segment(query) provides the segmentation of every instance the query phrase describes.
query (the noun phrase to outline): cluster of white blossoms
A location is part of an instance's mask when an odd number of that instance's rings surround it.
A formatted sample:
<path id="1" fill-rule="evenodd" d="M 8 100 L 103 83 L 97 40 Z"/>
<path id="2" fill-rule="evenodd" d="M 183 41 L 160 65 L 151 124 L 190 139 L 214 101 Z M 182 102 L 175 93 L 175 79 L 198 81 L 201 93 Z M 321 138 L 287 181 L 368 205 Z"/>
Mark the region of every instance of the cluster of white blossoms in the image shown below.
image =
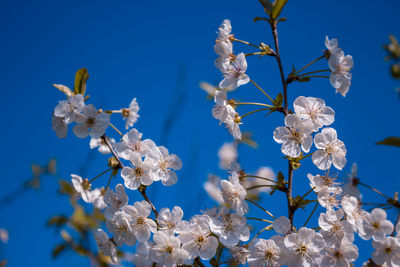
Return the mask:
<path id="1" fill-rule="evenodd" d="M 311 189 L 300 199 L 292 197 L 291 180 L 267 167 L 261 167 L 255 174 L 245 173 L 238 163 L 238 145 L 242 135 L 239 126 L 241 119 L 235 108 L 235 102 L 227 99 L 227 92 L 251 81 L 246 73 L 247 63 L 243 53 L 234 56 L 232 41 L 237 39 L 232 37 L 230 20 L 224 20 L 219 29 L 214 49 L 218 56 L 215 64 L 224 77 L 214 95 L 215 104 L 212 110 L 212 115 L 227 127 L 235 139 L 233 143 L 225 143 L 218 152 L 220 169 L 228 170 L 229 177 L 225 180 L 211 174 L 203 187 L 209 195 L 219 206 L 207 209 L 185 221 L 183 209 L 177 205 L 171 209 L 164 207 L 158 211 L 146 194 L 146 188 L 157 181 L 166 186 L 174 185 L 178 179 L 176 171 L 183 167 L 179 156 L 170 153 L 165 146 L 157 146 L 152 139 L 143 139 L 143 134 L 133 127 L 138 118 L 139 106 L 134 98 L 128 107 L 115 111 L 103 111 L 85 103 L 84 95 L 72 93 L 70 89 L 62 85 L 54 85 L 67 95 L 67 100 L 60 101 L 53 113 L 53 128 L 59 137 L 66 137 L 69 123 L 76 123 L 73 129 L 74 134 L 82 139 L 91 135 L 90 148 L 97 148 L 101 154 L 113 154 L 108 163 L 113 177 L 120 171 L 123 183 L 118 183 L 114 189 L 92 188 L 92 182 L 104 172 L 91 180 L 72 174 L 72 183 L 77 196 L 104 212 L 106 231 L 98 229 L 94 234 L 100 252 L 116 264 L 120 260 L 118 251 L 125 245 L 136 248 L 129 258 L 137 267 L 165 266 L 170 267 L 185 265 L 204 266 L 203 261 L 208 261 L 213 266 L 219 266 L 225 263 L 254 267 L 263 266 L 333 266 L 338 267 L 353 266 L 359 255 L 358 248 L 354 243 L 356 233 L 362 240 L 372 240 L 373 251 L 372 260 L 382 266 L 400 266 L 400 222 L 396 227 L 388 220 L 385 210 L 376 208 L 369 212 L 363 210 L 360 193 L 358 189 L 357 166 L 354 164 L 345 187 L 327 174 L 307 175 Z M 312 162 L 321 170 L 329 170 L 332 166 L 341 171 L 346 164 L 346 149 L 344 143 L 338 139 L 336 130 L 329 127 L 334 121 L 335 112 L 320 98 L 298 96 L 293 103 L 294 112 L 282 107 L 278 100 L 271 100 L 274 106 L 261 103 L 249 103 L 268 107 L 272 112 L 279 111 L 285 114 L 284 126 L 277 127 L 273 134 L 274 141 L 282 145 L 281 150 L 289 161 L 289 177 L 292 165 L 309 156 L 313 143 L 317 149 L 312 152 Z M 336 39 L 330 40 L 326 38 L 325 44 L 329 51 L 330 83 L 344 96 L 349 89 L 351 77 L 350 71 L 353 65 L 351 56 L 345 56 Z M 256 202 L 262 194 L 284 191 L 288 200 L 289 216 L 275 217 Z M 315 209 L 302 227 L 296 228 L 293 222 L 294 211 L 302 206 L 303 200 L 310 202 L 314 201 L 325 209 L 318 217 L 318 227 L 306 227 Z M 121 136 L 119 140 L 106 137 L 105 132 L 110 123 L 110 115 L 119 112 L 126 121 L 125 126 L 127 133 L 123 134 L 112 125 Z M 253 203 L 274 219 L 273 221 L 245 216 L 250 212 L 248 202 Z M 250 240 L 250 219 L 270 223 Z M 139 191 L 145 199 L 130 204 L 126 189 Z M 314 190 L 318 199 L 310 201 L 302 198 Z M 269 239 L 258 236 L 265 230 L 271 231 Z"/>
<path id="2" fill-rule="evenodd" d="M 331 73 L 329 79 L 331 84 L 336 90 L 338 92 L 344 97 L 347 93 L 351 85 L 351 81 L 352 75 L 350 72 L 354 64 L 353 59 L 351 55 L 344 55 L 343 51 L 338 45 L 338 39 L 330 39 L 326 36 L 325 43 L 326 48 L 329 50 L 329 66 Z"/>
<path id="3" fill-rule="evenodd" d="M 329 170 L 332 164 L 340 171 L 346 164 L 346 149 L 344 144 L 341 140 L 337 139 L 337 133 L 335 129 L 328 127 L 323 129 L 312 138 L 312 133 L 318 132 L 321 127 L 328 126 L 334 122 L 334 111 L 330 107 L 326 106 L 324 100 L 319 98 L 299 96 L 293 103 L 295 113 L 286 115 L 285 118 L 285 126 L 281 127 L 277 127 L 273 134 L 274 141 L 282 144 L 281 149 L 282 153 L 289 157 L 296 158 L 302 155 L 302 151 L 306 153 L 310 152 L 313 141 L 317 150 L 312 153 L 312 161 L 320 170 Z"/>

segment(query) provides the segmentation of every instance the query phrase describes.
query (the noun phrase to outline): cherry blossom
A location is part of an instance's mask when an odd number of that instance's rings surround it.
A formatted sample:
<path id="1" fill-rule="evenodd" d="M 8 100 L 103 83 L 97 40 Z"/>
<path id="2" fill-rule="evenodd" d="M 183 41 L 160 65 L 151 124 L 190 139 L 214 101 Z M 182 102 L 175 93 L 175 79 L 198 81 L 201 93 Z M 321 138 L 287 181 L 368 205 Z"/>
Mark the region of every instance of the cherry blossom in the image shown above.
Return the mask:
<path id="1" fill-rule="evenodd" d="M 247 69 L 247 62 L 244 54 L 242 53 L 241 53 L 236 56 L 235 62 L 228 66 L 226 70 L 225 69 L 223 73 L 224 75 L 224 79 L 219 83 L 219 87 L 222 88 L 230 88 L 235 89 L 240 86 L 248 83 L 250 80 L 249 76 L 245 73 Z"/>
<path id="2" fill-rule="evenodd" d="M 85 138 L 89 135 L 94 138 L 98 138 L 104 134 L 107 127 L 108 127 L 110 119 L 110 115 L 102 112 L 98 112 L 96 108 L 91 104 L 89 104 L 83 108 L 82 113 L 75 118 L 75 122 L 79 124 L 74 126 L 73 131 L 76 136 L 80 138 Z"/>
<path id="3" fill-rule="evenodd" d="M 125 120 L 126 118 L 125 129 L 129 129 L 129 127 L 132 127 L 134 123 L 138 122 L 137 121 L 140 116 L 138 115 L 139 107 L 139 106 L 137 102 L 135 97 L 131 102 L 129 106 L 129 108 L 123 108 L 122 111 L 122 115 Z"/>

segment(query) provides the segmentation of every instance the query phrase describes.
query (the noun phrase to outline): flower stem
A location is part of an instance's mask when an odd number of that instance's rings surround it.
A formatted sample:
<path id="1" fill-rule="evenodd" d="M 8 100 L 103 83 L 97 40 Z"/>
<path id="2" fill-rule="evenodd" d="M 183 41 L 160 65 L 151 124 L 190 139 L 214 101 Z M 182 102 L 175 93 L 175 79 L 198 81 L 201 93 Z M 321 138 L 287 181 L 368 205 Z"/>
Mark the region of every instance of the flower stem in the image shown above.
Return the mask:
<path id="1" fill-rule="evenodd" d="M 315 71 L 305 73 L 297 76 L 301 77 L 304 76 L 311 74 L 323 72 L 327 72 L 332 70 L 329 69 L 325 69 L 321 70 Z"/>
<path id="2" fill-rule="evenodd" d="M 249 81 L 254 85 L 265 95 L 273 102 L 271 103 L 275 103 L 275 102 L 262 88 L 252 80 Z"/>
<path id="3" fill-rule="evenodd" d="M 116 132 L 122 136 L 124 135 L 111 123 L 108 124 L 111 126 L 115 131 L 118 131 Z"/>
<path id="4" fill-rule="evenodd" d="M 253 175 L 246 175 L 241 177 L 246 178 L 248 177 L 261 179 L 265 180 L 275 183 L 277 182 L 271 179 L 259 176 Z"/>
<path id="5" fill-rule="evenodd" d="M 258 109 L 247 113 L 239 117 L 241 118 L 241 119 L 247 116 L 257 112 L 266 110 L 270 110 L 270 108 L 261 108 L 263 109 Z"/>
<path id="6" fill-rule="evenodd" d="M 102 172 L 90 180 L 89 183 L 91 183 L 99 177 L 108 172 L 112 170 L 112 168 L 110 168 Z"/>
<path id="7" fill-rule="evenodd" d="M 385 195 L 380 191 L 379 190 L 372 187 L 368 185 L 361 182 L 358 183 L 358 184 L 363 186 L 373 191 L 387 199 L 391 199 L 391 198 Z"/>
<path id="8" fill-rule="evenodd" d="M 322 56 L 314 60 L 299 70 L 294 74 L 298 74 L 302 71 L 318 61 L 326 57 L 324 56 L 326 55 L 322 55 Z"/>
<path id="9" fill-rule="evenodd" d="M 232 41 L 236 41 L 247 45 L 252 46 L 256 48 L 260 49 L 262 48 L 258 46 L 246 41 L 240 40 L 235 38 L 231 38 Z"/>
<path id="10" fill-rule="evenodd" d="M 256 237 L 257 239 L 257 235 L 258 237 L 263 231 L 267 230 L 269 226 L 267 226 L 265 227 L 256 234 L 247 244 L 247 247 Z"/>
<path id="11" fill-rule="evenodd" d="M 319 203 L 317 201 L 316 204 L 314 207 L 314 208 L 304 224 L 303 227 L 305 227 L 309 221 L 316 210 L 317 207 Z"/>
<path id="12" fill-rule="evenodd" d="M 256 220 L 270 223 L 274 223 L 273 222 L 268 220 L 257 218 L 251 217 L 247 217 L 245 218 L 251 220 Z"/>
<path id="13" fill-rule="evenodd" d="M 268 214 L 269 215 L 274 219 L 276 219 L 276 217 L 271 214 L 273 213 L 271 213 L 261 206 L 255 202 L 247 198 L 244 200 L 246 200 L 251 203 L 258 207 Z"/>
<path id="14" fill-rule="evenodd" d="M 253 105 L 262 106 L 269 107 L 273 108 L 274 106 L 266 104 L 253 102 L 240 102 L 233 104 L 236 105 Z"/>
<path id="15" fill-rule="evenodd" d="M 329 78 L 329 76 L 317 75 L 312 75 L 310 76 L 305 76 L 303 77 L 314 78 Z"/>

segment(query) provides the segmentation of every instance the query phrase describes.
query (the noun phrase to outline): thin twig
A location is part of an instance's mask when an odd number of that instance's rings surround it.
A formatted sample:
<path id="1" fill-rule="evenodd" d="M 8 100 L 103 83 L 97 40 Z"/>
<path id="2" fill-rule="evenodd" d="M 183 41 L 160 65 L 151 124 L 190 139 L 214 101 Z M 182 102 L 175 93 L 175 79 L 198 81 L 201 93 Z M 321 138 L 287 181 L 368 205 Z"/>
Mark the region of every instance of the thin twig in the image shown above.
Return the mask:
<path id="1" fill-rule="evenodd" d="M 273 218 L 276 219 L 276 217 L 271 214 L 273 213 L 271 213 L 261 206 L 255 202 L 247 198 L 244 200 L 246 200 L 251 203 L 263 210 L 265 212 Z"/>
<path id="2" fill-rule="evenodd" d="M 303 227 L 305 227 L 311 218 L 315 211 L 319 203 L 317 201 L 316 204 L 314 207 L 314 208 L 304 224 Z"/>

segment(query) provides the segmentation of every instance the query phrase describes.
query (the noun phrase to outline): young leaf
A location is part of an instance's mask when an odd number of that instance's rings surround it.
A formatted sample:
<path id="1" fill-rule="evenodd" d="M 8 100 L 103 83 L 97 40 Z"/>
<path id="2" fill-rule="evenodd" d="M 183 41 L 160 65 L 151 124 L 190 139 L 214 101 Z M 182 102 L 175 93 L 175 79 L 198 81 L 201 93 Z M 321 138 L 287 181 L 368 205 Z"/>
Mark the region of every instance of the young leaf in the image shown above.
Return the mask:
<path id="1" fill-rule="evenodd" d="M 89 76 L 88 72 L 86 68 L 80 68 L 76 73 L 75 77 L 74 92 L 76 94 L 80 94 L 84 95 L 86 90 L 86 82 L 89 77 Z"/>
<path id="2" fill-rule="evenodd" d="M 274 3 L 274 8 L 273 6 L 272 14 L 271 16 L 273 20 L 277 19 L 279 16 L 283 8 L 286 4 L 289 1 L 287 0 L 276 0 Z"/>
<path id="3" fill-rule="evenodd" d="M 384 145 L 395 146 L 400 147 L 400 137 L 389 137 L 381 141 L 376 143 L 376 144 L 380 145 Z"/>
<path id="4" fill-rule="evenodd" d="M 72 96 L 72 91 L 67 86 L 60 84 L 51 84 L 60 91 L 62 92 L 68 97 Z"/>

